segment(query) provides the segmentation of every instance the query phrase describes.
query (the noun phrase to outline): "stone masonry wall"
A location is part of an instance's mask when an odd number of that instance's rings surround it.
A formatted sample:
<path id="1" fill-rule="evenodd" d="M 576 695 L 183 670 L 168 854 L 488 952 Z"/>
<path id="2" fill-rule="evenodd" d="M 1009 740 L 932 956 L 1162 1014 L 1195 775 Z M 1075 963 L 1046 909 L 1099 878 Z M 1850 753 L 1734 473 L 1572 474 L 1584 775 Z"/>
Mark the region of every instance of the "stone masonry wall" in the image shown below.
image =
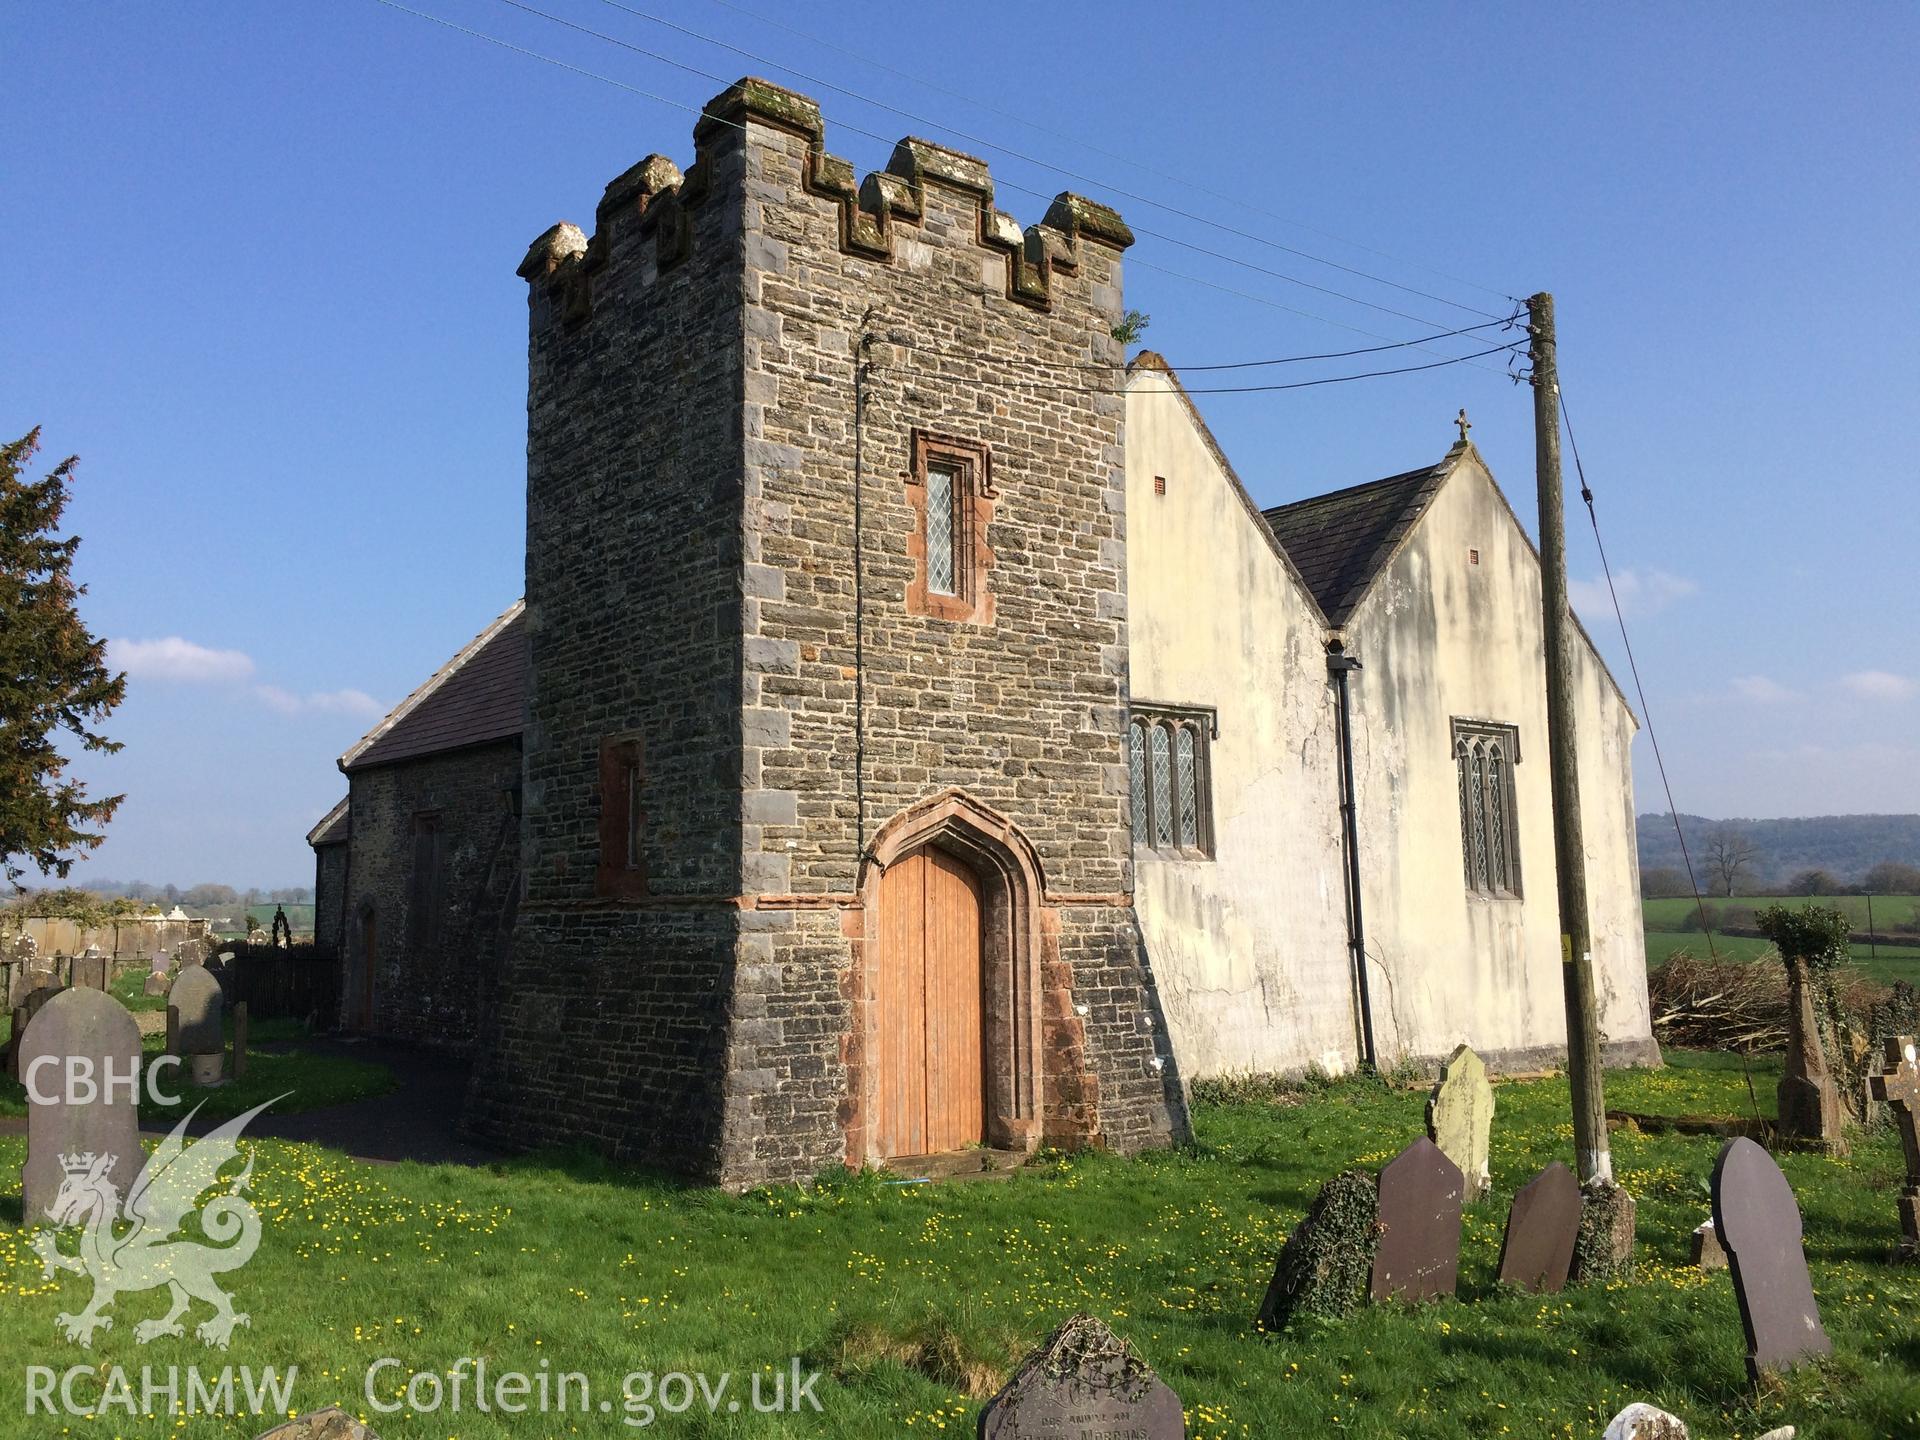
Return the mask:
<path id="1" fill-rule="evenodd" d="M 567 224 L 538 239 L 521 269 L 530 297 L 526 599 L 530 644 L 530 700 L 525 742 L 526 895 L 492 1030 L 473 1081 L 467 1123 L 481 1137 L 518 1146 L 580 1142 L 706 1176 L 715 1173 L 720 1048 L 739 890 L 741 343 L 742 151 L 724 127 L 689 175 L 652 156 L 607 186 L 591 241 Z M 600 746 L 614 736 L 639 740 L 643 894 L 598 895 Z"/>
<path id="2" fill-rule="evenodd" d="M 316 874 L 314 922 L 316 948 L 325 953 L 338 956 L 343 936 L 343 911 L 344 889 L 347 879 L 349 846 L 345 841 L 315 847 Z"/>
<path id="3" fill-rule="evenodd" d="M 353 772 L 349 777 L 353 819 L 350 864 L 346 865 L 347 994 L 351 997 L 362 964 L 360 916 L 371 906 L 375 917 L 373 1033 L 461 1053 L 471 1052 L 482 1029 L 512 918 L 518 884 L 519 832 L 512 801 L 520 769 L 518 745 L 504 742 Z M 415 876 L 415 817 L 433 813 L 440 833 L 443 902 L 436 913 L 419 913 L 420 888 Z M 323 848 L 346 853 L 345 845 Z"/>
<path id="4" fill-rule="evenodd" d="M 810 104 L 796 113 L 750 117 L 747 149 L 744 552 L 750 577 L 744 616 L 744 874 L 747 888 L 796 906 L 856 891 L 865 847 L 888 817 L 947 789 L 958 789 L 1011 819 L 1038 851 L 1056 927 L 1045 939 L 1050 1052 L 1074 1056 L 1047 1084 L 1046 1138 L 1137 1148 L 1176 1131 L 1179 1089 L 1134 928 L 1124 725 L 1127 705 L 1122 349 L 1109 332 L 1121 313 L 1120 250 L 1131 238 L 1113 213 L 1066 196 L 1025 232 L 997 209 L 984 163 L 922 141 L 902 141 L 887 171 L 864 181 L 859 208 L 831 194 L 840 164 L 824 153 Z M 843 919 L 758 914 L 742 939 L 732 1065 L 729 1171 L 772 1176 L 837 1158 L 861 1102 L 847 1080 L 858 986 Z M 910 612 L 917 521 L 908 486 L 916 430 L 988 449 L 991 483 L 984 583 L 992 598 L 974 620 L 947 620 Z M 856 436 L 855 377 L 863 358 L 871 362 Z"/>

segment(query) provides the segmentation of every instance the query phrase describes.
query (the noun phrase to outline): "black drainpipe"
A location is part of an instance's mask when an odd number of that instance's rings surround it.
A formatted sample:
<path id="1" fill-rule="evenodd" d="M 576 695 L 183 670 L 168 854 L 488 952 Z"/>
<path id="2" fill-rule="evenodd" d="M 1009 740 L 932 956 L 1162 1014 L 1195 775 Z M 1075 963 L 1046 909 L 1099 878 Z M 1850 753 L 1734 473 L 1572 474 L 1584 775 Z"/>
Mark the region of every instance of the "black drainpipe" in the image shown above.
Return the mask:
<path id="1" fill-rule="evenodd" d="M 1360 660 L 1346 654 L 1340 640 L 1328 644 L 1327 668 L 1337 690 L 1342 828 L 1346 875 L 1348 936 L 1360 1014 L 1363 1063 L 1369 1071 L 1378 1070 L 1365 946 L 1358 840 L 1348 673 L 1362 668 Z"/>

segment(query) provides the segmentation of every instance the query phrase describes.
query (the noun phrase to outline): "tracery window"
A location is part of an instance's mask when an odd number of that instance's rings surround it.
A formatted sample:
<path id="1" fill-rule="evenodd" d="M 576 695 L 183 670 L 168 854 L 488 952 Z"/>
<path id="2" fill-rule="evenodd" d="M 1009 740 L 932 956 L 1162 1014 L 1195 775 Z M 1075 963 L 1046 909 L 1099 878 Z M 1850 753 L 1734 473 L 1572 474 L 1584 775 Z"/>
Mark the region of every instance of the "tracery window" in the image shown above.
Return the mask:
<path id="1" fill-rule="evenodd" d="M 1214 855 L 1209 746 L 1218 725 L 1213 712 L 1194 708 L 1140 707 L 1132 711 L 1128 739 L 1134 843 L 1164 854 L 1207 859 Z"/>
<path id="2" fill-rule="evenodd" d="M 1519 760 L 1518 732 L 1514 726 L 1455 718 L 1452 728 L 1460 802 L 1463 854 L 1467 889 L 1480 895 L 1518 897 L 1522 894 L 1515 801 L 1514 768 Z"/>

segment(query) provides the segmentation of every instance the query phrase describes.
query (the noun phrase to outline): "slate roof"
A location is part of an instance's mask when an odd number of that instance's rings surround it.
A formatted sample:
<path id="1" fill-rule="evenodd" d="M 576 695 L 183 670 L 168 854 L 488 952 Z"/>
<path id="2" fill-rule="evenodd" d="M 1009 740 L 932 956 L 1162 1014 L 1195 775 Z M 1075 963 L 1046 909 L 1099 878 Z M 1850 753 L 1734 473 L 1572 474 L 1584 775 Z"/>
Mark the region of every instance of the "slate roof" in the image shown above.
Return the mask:
<path id="1" fill-rule="evenodd" d="M 316 847 L 345 842 L 350 838 L 350 822 L 349 799 L 344 796 L 309 833 L 307 838 L 310 846 Z"/>
<path id="2" fill-rule="evenodd" d="M 1334 628 L 1343 627 L 1371 584 L 1432 500 L 1451 468 L 1452 455 L 1437 464 L 1263 511 L 1264 517 Z"/>
<path id="3" fill-rule="evenodd" d="M 347 772 L 515 737 L 522 733 L 528 685 L 528 648 L 523 602 L 517 602 L 440 669 L 340 759 L 341 769 Z"/>

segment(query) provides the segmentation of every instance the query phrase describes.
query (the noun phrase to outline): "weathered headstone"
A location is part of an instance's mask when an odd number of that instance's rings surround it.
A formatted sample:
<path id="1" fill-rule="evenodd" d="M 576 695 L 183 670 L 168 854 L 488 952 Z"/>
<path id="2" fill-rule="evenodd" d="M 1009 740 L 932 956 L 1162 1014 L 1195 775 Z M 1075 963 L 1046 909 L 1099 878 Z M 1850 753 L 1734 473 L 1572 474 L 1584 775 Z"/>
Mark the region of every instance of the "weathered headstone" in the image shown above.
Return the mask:
<path id="1" fill-rule="evenodd" d="M 1616 1415 L 1603 1433 L 1601 1440 L 1689 1440 L 1689 1430 L 1678 1417 L 1645 1402 L 1635 1402 Z"/>
<path id="2" fill-rule="evenodd" d="M 151 956 L 149 962 L 150 975 L 165 975 L 171 970 L 171 960 L 166 951 L 158 951 Z"/>
<path id="3" fill-rule="evenodd" d="M 372 1430 L 337 1406 L 328 1406 L 322 1409 L 302 1414 L 261 1434 L 256 1440 L 380 1440 Z"/>
<path id="4" fill-rule="evenodd" d="M 1461 1232 L 1464 1181 L 1459 1167 L 1424 1135 L 1406 1148 L 1381 1171 L 1379 1179 L 1379 1242 L 1372 1268 L 1370 1296 L 1376 1303 L 1398 1298 L 1413 1303 L 1455 1292 Z"/>
<path id="5" fill-rule="evenodd" d="M 177 1030 L 174 1037 L 177 1048 L 175 1052 L 183 1056 L 218 1054 L 225 1048 L 222 1022 L 223 998 L 218 981 L 204 966 L 190 965 L 182 968 L 169 990 L 169 1006 L 178 1012 Z"/>
<path id="6" fill-rule="evenodd" d="M 1725 1143 L 1710 1177 L 1714 1223 L 1727 1256 L 1747 1340 L 1749 1377 L 1757 1382 L 1762 1371 L 1781 1371 L 1809 1358 L 1830 1353 L 1832 1346 L 1822 1327 L 1802 1243 L 1802 1220 L 1790 1183 L 1765 1149 L 1743 1136 Z"/>
<path id="7" fill-rule="evenodd" d="M 1498 1276 L 1500 1281 L 1534 1293 L 1556 1293 L 1563 1289 L 1569 1276 L 1582 1213 L 1582 1195 L 1576 1178 L 1564 1164 L 1555 1160 L 1515 1194 L 1504 1233 Z"/>
<path id="8" fill-rule="evenodd" d="M 250 1018 L 248 1002 L 243 1000 L 236 1003 L 233 1012 L 233 1036 L 229 1074 L 235 1082 L 244 1078 L 248 1068 L 248 1047 Z"/>
<path id="9" fill-rule="evenodd" d="M 1713 1222 L 1710 1218 L 1692 1231 L 1690 1259 L 1692 1265 L 1702 1270 L 1714 1270 L 1727 1268 L 1727 1257 Z"/>
<path id="10" fill-rule="evenodd" d="M 1495 1099 L 1483 1062 L 1467 1044 L 1457 1046 L 1443 1066 L 1426 1108 L 1427 1134 L 1462 1172 L 1468 1202 L 1485 1196 L 1490 1185 L 1488 1160 Z"/>
<path id="11" fill-rule="evenodd" d="M 1365 1304 L 1378 1240 L 1378 1180 L 1371 1172 L 1351 1171 L 1338 1175 L 1324 1185 L 1284 1245 L 1257 1319 L 1260 1329 L 1282 1331 L 1296 1315 L 1309 1314 L 1332 1318 L 1345 1315 Z"/>
<path id="12" fill-rule="evenodd" d="M 1091 1315 L 1075 1314 L 1022 1362 L 1014 1376 L 980 1414 L 978 1440 L 1099 1440 L 1123 1436 L 1130 1440 L 1185 1440 L 1184 1417 L 1179 1397 L 1109 1328 Z"/>
<path id="13" fill-rule="evenodd" d="M 56 994 L 39 1009 L 25 1030 L 20 1049 L 20 1071 L 28 1086 L 28 1147 L 22 1174 L 23 1221 L 30 1226 L 44 1222 L 64 1180 L 63 1156 L 112 1157 L 104 1171 L 124 1196 L 143 1166 L 137 1119 L 141 1039 L 135 1018 L 113 997 L 94 989 L 70 989 Z M 89 1076 L 91 1090 L 69 1083 L 69 1074 Z"/>
<path id="14" fill-rule="evenodd" d="M 1920 1070 L 1913 1037 L 1901 1036 L 1887 1041 L 1884 1068 L 1871 1079 L 1872 1096 L 1890 1109 L 1892 1121 L 1901 1138 L 1905 1161 L 1905 1173 L 1899 1203 L 1902 1237 L 1897 1255 L 1904 1260 L 1920 1260 L 1920 1133 L 1916 1133 L 1920 1115 Z"/>
<path id="15" fill-rule="evenodd" d="M 1811 981 L 1804 960 L 1789 960 L 1786 965 L 1788 989 L 1788 1036 L 1782 1076 L 1776 1093 L 1780 1135 L 1834 1149 L 1844 1145 L 1843 1114 L 1838 1089 L 1824 1052 L 1815 1015 Z"/>
<path id="16" fill-rule="evenodd" d="M 90 946 L 82 955 L 75 957 L 72 963 L 72 983 L 75 988 L 87 988 L 104 991 L 108 989 L 108 958 L 96 947 Z"/>
<path id="17" fill-rule="evenodd" d="M 170 988 L 170 979 L 165 973 L 149 973 L 143 983 L 143 995 L 151 997 L 166 996 Z"/>

